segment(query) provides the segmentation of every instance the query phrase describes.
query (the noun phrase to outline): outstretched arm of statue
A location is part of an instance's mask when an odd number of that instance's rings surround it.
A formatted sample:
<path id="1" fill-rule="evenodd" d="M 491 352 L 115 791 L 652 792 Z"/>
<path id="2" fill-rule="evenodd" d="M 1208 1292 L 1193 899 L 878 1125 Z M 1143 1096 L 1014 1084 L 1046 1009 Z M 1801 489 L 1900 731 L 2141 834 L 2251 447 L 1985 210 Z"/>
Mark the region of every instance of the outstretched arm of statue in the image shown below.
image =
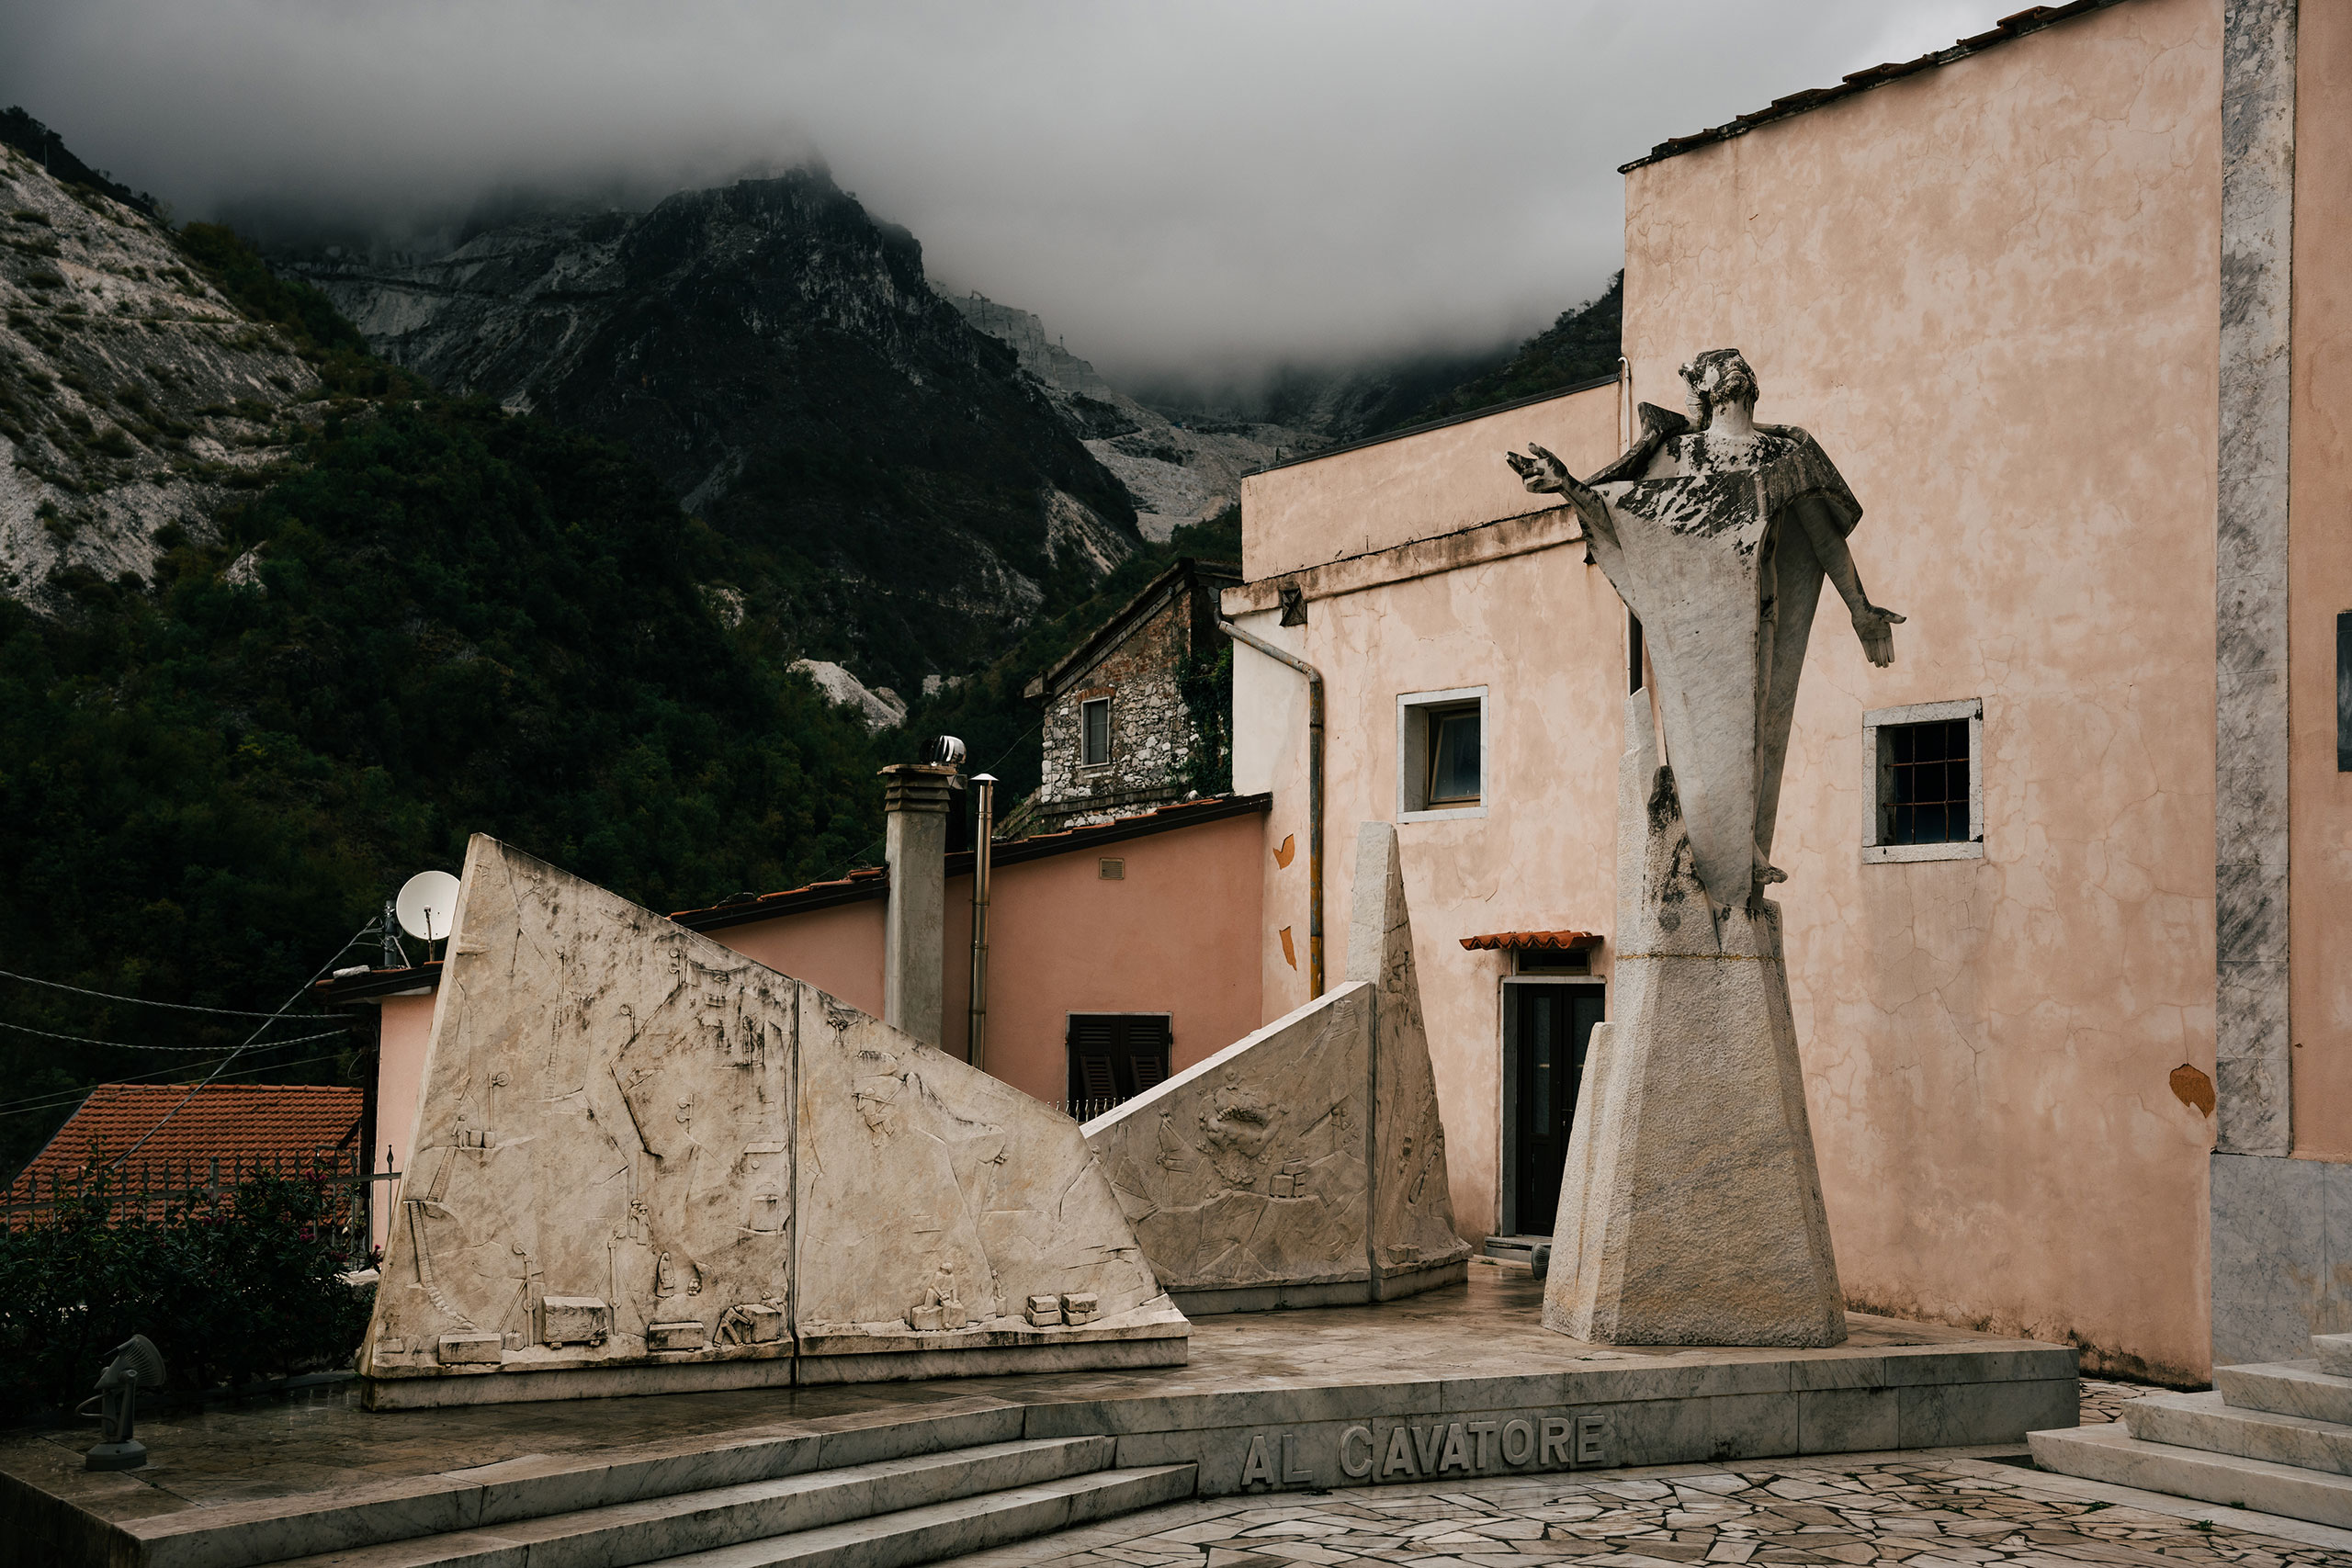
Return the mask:
<path id="1" fill-rule="evenodd" d="M 1872 604 L 1866 596 L 1845 536 L 1819 503 L 1808 501 L 1798 508 L 1817 560 L 1848 605 L 1856 632 L 1871 664 L 1887 667 L 1894 660 L 1892 626 L 1905 621 L 1902 615 Z"/>
<path id="2" fill-rule="evenodd" d="M 1561 459 L 1542 446 L 1531 444 L 1527 455 L 1512 452 L 1506 453 L 1506 460 L 1519 475 L 1525 489 L 1533 493 L 1559 493 L 1577 510 L 1588 536 L 1612 545 L 1615 541 L 1614 528 L 1609 517 L 1606 503 L 1599 494 L 1575 478 Z"/>

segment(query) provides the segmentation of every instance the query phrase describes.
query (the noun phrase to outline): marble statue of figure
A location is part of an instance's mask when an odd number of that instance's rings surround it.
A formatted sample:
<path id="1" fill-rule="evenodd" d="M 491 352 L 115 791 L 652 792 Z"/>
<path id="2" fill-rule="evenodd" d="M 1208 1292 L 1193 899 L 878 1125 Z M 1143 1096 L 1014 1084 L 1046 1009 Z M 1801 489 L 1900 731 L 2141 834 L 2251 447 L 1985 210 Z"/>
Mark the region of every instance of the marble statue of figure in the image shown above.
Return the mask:
<path id="1" fill-rule="evenodd" d="M 1821 447 L 1804 429 L 1755 423 L 1758 378 L 1736 348 L 1702 352 L 1682 367 L 1690 416 L 1642 404 L 1643 436 L 1624 457 L 1581 482 L 1541 446 L 1508 457 L 1530 491 L 1561 494 L 1578 511 L 1592 554 L 1640 624 L 1656 678 L 1665 760 L 1674 772 L 1699 880 L 1715 907 L 1759 910 L 1765 886 L 1786 879 L 1770 859 L 1795 694 L 1823 578 L 1838 587 L 1868 659 L 1881 667 L 1893 661 L 1893 626 L 1905 617 L 1868 601 L 1847 543 L 1862 510 Z"/>

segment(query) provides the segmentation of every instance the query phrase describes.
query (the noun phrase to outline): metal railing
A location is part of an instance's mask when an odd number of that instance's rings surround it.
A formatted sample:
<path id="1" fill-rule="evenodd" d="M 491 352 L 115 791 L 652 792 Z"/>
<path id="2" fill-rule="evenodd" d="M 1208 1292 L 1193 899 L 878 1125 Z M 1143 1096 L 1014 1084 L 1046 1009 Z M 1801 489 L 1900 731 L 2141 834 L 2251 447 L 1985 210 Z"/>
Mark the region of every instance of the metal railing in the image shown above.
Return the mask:
<path id="1" fill-rule="evenodd" d="M 1081 1122 L 1087 1122 L 1127 1102 L 1129 1096 L 1069 1100 L 1046 1102 L 1054 1109 Z"/>

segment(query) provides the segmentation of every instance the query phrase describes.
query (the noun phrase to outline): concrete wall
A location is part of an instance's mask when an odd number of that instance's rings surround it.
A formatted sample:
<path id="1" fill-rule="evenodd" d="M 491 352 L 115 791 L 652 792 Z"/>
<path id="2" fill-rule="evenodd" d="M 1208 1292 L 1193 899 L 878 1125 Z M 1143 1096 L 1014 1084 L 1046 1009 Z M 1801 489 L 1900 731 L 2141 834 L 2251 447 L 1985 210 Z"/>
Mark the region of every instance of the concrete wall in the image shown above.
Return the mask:
<path id="1" fill-rule="evenodd" d="M 1463 951 L 1460 937 L 1521 928 L 1609 931 L 1613 904 L 1615 782 L 1625 680 L 1623 606 L 1578 543 L 1566 544 L 1308 603 L 1306 625 L 1283 628 L 1272 610 L 1242 615 L 1239 625 L 1322 669 L 1327 683 L 1327 984 L 1341 975 L 1356 824 L 1397 818 L 1397 696 L 1485 685 L 1483 816 L 1399 824 L 1399 842 L 1457 1223 L 1474 1239 L 1498 1224 L 1500 984 L 1506 955 Z M 1244 481 L 1245 554 L 1256 560 L 1261 515 L 1298 536 L 1281 545 L 1295 566 L 1324 507 L 1337 550 L 1363 543 L 1355 521 L 1374 511 L 1391 546 L 1528 512 L 1531 499 L 1501 460 L 1504 450 L 1539 441 L 1586 472 L 1615 457 L 1616 391 L 1604 388 L 1274 471 Z M 1295 671 L 1247 648 L 1235 650 L 1235 789 L 1275 794 L 1265 843 L 1293 846 L 1287 866 L 1268 854 L 1260 956 L 1267 1021 L 1307 1001 L 1306 682 Z"/>
<path id="2" fill-rule="evenodd" d="M 1172 1070 L 1181 1070 L 1256 1029 L 1260 1023 L 1257 952 L 1264 818 L 1253 813 L 996 868 L 991 889 L 989 1036 L 985 1065 L 991 1073 L 1042 1100 L 1065 1098 L 1067 1016 L 1072 1012 L 1165 1012 L 1172 1017 Z M 711 937 L 780 971 L 817 985 L 879 1016 L 883 904 L 875 900 L 712 931 Z M 964 875 L 946 884 L 944 1050 L 963 1056 L 968 1043 L 971 879 Z M 1115 881 L 1100 874 L 1104 857 L 1124 863 Z"/>
<path id="3" fill-rule="evenodd" d="M 2212 1124 L 2169 1086 L 2175 1068 L 2213 1073 L 2213 614 L 2221 66 L 2219 0 L 2144 0 L 2106 10 L 1628 175 L 1626 342 L 1638 386 L 1659 388 L 1695 349 L 1736 344 L 1759 371 L 1763 417 L 1808 426 L 1866 506 L 1854 553 L 1874 600 L 1907 613 L 1894 669 L 1874 672 L 1834 609 L 1817 624 L 1792 746 L 1780 841 L 1792 986 L 1841 1275 L 1857 1303 L 2085 1344 L 2088 1363 L 2196 1378 L 2207 1365 L 2205 1172 Z M 1865 709 L 1968 697 L 1984 701 L 1984 859 L 1861 865 Z"/>

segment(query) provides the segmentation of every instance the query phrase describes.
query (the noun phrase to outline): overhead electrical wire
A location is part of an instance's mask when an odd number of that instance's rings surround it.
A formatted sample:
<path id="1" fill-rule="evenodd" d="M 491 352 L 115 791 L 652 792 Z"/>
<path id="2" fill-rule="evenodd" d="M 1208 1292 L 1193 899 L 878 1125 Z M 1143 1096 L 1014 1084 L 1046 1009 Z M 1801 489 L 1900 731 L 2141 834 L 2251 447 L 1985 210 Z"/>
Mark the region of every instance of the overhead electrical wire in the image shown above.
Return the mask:
<path id="1" fill-rule="evenodd" d="M 367 935 L 383 929 L 380 919 L 368 920 L 281 1005 L 280 1009 L 222 1061 L 221 1066 L 196 1084 L 183 1097 L 120 1156 L 111 1162 L 109 1168 L 119 1168 L 186 1107 L 201 1089 L 222 1076 L 220 1069 L 254 1046 L 263 1033 L 302 997 Z"/>
<path id="2" fill-rule="evenodd" d="M 69 1089 L 54 1089 L 0 1102 L 0 1114 L 12 1114 L 20 1110 L 41 1110 L 78 1102 L 99 1085 L 85 1085 Z M 215 1065 L 229 1059 L 229 1053 L 224 1051 L 212 1060 L 181 1064 L 144 1073 L 111 1077 L 106 1081 L 110 1084 L 136 1084 Z M 276 1049 L 273 1044 L 266 1043 L 254 1048 L 256 1053 Z M 288 1044 L 299 1043 L 290 1041 L 278 1043 Z"/>
<path id="3" fill-rule="evenodd" d="M 0 1028 L 51 1039 L 111 1048 L 156 1052 L 197 1054 L 218 1053 L 223 1049 L 220 1045 L 186 1046 L 162 1045 L 112 1041 L 42 1030 L 0 1020 Z M 321 1032 L 267 1043 L 276 1045 L 297 1043 L 333 1037 L 352 1028 L 351 1024 L 340 1024 Z M 288 1015 L 296 1018 L 311 1018 L 316 1015 Z"/>
<path id="4" fill-rule="evenodd" d="M 254 1019 L 276 1019 L 286 1015 L 282 1008 L 277 1013 L 214 1008 L 125 996 L 45 979 L 0 969 L 0 977 L 128 1004 L 213 1015 Z M 354 944 L 346 942 L 345 951 Z"/>

